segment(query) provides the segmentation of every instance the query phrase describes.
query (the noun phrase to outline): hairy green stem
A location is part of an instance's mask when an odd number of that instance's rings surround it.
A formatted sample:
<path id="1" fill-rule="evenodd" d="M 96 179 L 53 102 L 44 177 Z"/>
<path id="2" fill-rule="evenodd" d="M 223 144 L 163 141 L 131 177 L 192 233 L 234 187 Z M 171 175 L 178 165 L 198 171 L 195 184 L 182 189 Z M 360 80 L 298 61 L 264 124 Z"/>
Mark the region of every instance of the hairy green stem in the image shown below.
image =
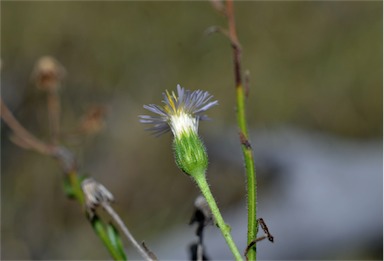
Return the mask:
<path id="1" fill-rule="evenodd" d="M 247 181 L 247 199 L 248 221 L 247 243 L 249 245 L 256 239 L 258 230 L 257 213 L 257 189 L 256 174 L 252 148 L 249 141 L 248 132 L 245 109 L 245 99 L 246 97 L 243 82 L 241 68 L 241 48 L 238 39 L 236 30 L 233 0 L 226 0 L 226 13 L 228 21 L 229 31 L 229 38 L 230 38 L 233 51 L 233 60 L 235 80 L 236 94 L 237 121 L 240 131 L 240 138 L 245 166 Z M 246 254 L 248 260 L 256 260 L 256 244 L 249 249 L 249 250 Z"/>
<path id="2" fill-rule="evenodd" d="M 233 255 L 237 261 L 243 260 L 242 256 L 239 251 L 230 233 L 230 228 L 225 222 L 222 216 L 214 198 L 211 192 L 205 176 L 204 172 L 196 173 L 191 175 L 194 179 L 200 189 L 208 204 L 214 217 L 215 221 L 217 225 L 221 231 Z"/>
<path id="3" fill-rule="evenodd" d="M 258 230 L 257 215 L 257 184 L 255 168 L 254 164 L 253 153 L 250 143 L 248 139 L 248 130 L 246 122 L 245 109 L 245 99 L 244 88 L 240 85 L 236 87 L 237 99 L 237 115 L 238 123 L 240 130 L 240 136 L 241 144 L 245 165 L 246 174 L 247 178 L 247 202 L 248 220 L 248 224 L 247 243 L 249 244 L 256 239 Z M 250 248 L 247 254 L 247 260 L 256 260 L 256 244 Z"/>
<path id="4" fill-rule="evenodd" d="M 245 115 L 245 98 L 244 89 L 242 85 L 240 84 L 236 86 L 236 93 L 237 99 L 236 97 L 237 105 L 237 117 L 239 129 L 240 129 L 243 135 L 247 138 L 248 138 L 248 133 L 246 120 Z"/>

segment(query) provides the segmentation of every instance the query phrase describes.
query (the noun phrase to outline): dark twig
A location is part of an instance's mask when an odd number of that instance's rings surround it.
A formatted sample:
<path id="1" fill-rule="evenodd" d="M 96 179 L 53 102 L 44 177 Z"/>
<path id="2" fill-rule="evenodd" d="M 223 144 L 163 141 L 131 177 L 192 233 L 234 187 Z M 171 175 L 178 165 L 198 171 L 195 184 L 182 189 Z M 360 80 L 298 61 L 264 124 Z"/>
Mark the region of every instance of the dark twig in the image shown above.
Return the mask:
<path id="1" fill-rule="evenodd" d="M 190 246 L 191 256 L 191 260 L 195 260 L 199 261 L 208 260 L 208 258 L 205 253 L 204 249 L 203 240 L 203 234 L 204 230 L 207 225 L 213 225 L 213 216 L 207 203 L 204 197 L 200 195 L 196 198 L 195 203 L 195 210 L 189 224 L 191 225 L 197 222 L 196 234 L 198 238 L 198 242 L 193 244 Z"/>
<path id="2" fill-rule="evenodd" d="M 259 218 L 258 221 L 260 225 L 263 230 L 269 241 L 273 243 L 274 242 L 274 238 L 270 233 L 268 228 L 266 224 L 262 218 Z"/>
<path id="3" fill-rule="evenodd" d="M 256 245 L 256 243 L 265 239 L 268 238 L 269 241 L 273 243 L 274 242 L 274 238 L 270 233 L 268 228 L 266 224 L 262 218 L 259 218 L 258 220 L 258 224 L 260 225 L 264 232 L 266 234 L 262 236 L 257 238 L 249 243 L 246 248 L 244 252 L 244 256 L 247 256 L 248 253 L 251 248 Z"/>

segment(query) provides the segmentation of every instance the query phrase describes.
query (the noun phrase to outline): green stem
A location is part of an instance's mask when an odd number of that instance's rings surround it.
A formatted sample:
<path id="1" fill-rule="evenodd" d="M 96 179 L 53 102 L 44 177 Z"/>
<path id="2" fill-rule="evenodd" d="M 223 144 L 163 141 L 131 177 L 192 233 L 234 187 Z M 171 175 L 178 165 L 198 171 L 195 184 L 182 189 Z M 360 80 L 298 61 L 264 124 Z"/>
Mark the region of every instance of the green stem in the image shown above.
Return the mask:
<path id="1" fill-rule="evenodd" d="M 257 216 L 257 183 L 255 173 L 254 163 L 251 149 L 247 149 L 243 147 L 243 152 L 244 156 L 247 175 L 247 188 L 248 194 L 247 192 L 248 208 L 248 235 L 247 239 L 248 245 L 257 238 L 258 227 Z M 248 260 L 256 260 L 256 244 L 252 247 L 251 247 L 247 255 Z"/>
<path id="2" fill-rule="evenodd" d="M 92 226 L 95 232 L 102 241 L 105 246 L 108 250 L 114 260 L 126 260 L 125 256 L 122 256 L 118 250 L 112 243 L 106 231 L 106 229 L 102 221 L 97 217 L 99 216 L 95 216 L 91 221 Z M 72 171 L 72 172 L 67 173 L 74 195 L 74 196 L 78 202 L 82 205 L 84 205 L 85 201 L 84 195 L 81 186 L 81 182 L 79 176 L 78 176 L 76 171 Z"/>
<path id="3" fill-rule="evenodd" d="M 248 226 L 247 241 L 248 245 L 256 239 L 258 230 L 256 210 L 257 206 L 257 193 L 256 174 L 254 166 L 253 152 L 248 138 L 248 133 L 245 109 L 245 95 L 242 76 L 241 65 L 241 49 L 236 30 L 233 0 L 226 0 L 226 12 L 228 21 L 229 33 L 229 37 L 231 41 L 233 52 L 234 69 L 237 107 L 237 119 L 240 130 L 240 137 L 245 165 L 247 180 L 247 192 Z M 249 249 L 247 255 L 247 260 L 256 260 L 256 244 Z"/>
<path id="4" fill-rule="evenodd" d="M 248 220 L 248 224 L 247 243 L 249 244 L 256 239 L 258 230 L 257 215 L 257 186 L 256 173 L 254 164 L 253 153 L 250 143 L 248 139 L 248 130 L 246 122 L 245 109 L 245 97 L 243 85 L 239 84 L 236 89 L 237 99 L 237 114 L 238 124 L 240 129 L 241 135 L 242 150 L 245 163 L 245 167 L 247 179 L 247 200 Z M 247 260 L 256 260 L 256 244 L 250 248 L 247 254 Z"/>
<path id="5" fill-rule="evenodd" d="M 99 237 L 103 242 L 106 247 L 109 251 L 114 260 L 126 260 L 126 258 L 119 253 L 119 252 L 112 243 L 109 238 L 105 228 L 102 222 L 98 217 L 99 216 L 95 216 L 91 222 L 94 230 Z"/>
<path id="6" fill-rule="evenodd" d="M 236 93 L 237 99 L 236 97 L 237 103 L 237 119 L 239 128 L 246 138 L 248 138 L 248 133 L 245 115 L 245 95 L 243 86 L 240 84 L 236 86 Z"/>
<path id="7" fill-rule="evenodd" d="M 191 175 L 194 179 L 200 189 L 208 204 L 215 219 L 216 223 L 221 231 L 232 253 L 237 261 L 243 260 L 242 256 L 239 251 L 230 233 L 230 228 L 225 222 L 222 216 L 214 198 L 211 192 L 205 176 L 205 172 L 201 171 L 202 172 Z"/>
<path id="8" fill-rule="evenodd" d="M 84 199 L 84 195 L 81 186 L 81 181 L 80 181 L 76 171 L 72 171 L 72 172 L 67 173 L 70 183 L 72 187 L 75 198 L 78 200 L 81 205 L 83 205 L 85 201 Z"/>

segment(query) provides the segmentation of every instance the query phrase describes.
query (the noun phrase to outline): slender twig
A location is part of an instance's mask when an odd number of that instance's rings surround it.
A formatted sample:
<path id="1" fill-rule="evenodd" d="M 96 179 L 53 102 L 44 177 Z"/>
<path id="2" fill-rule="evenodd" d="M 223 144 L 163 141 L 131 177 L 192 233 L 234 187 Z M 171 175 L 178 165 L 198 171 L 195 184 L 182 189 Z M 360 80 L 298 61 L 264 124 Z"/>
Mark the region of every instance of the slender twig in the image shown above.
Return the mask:
<path id="1" fill-rule="evenodd" d="M 264 221 L 263 218 L 259 218 L 258 221 L 265 234 L 269 241 L 273 243 L 274 242 L 274 238 L 270 232 L 269 231 L 268 227 Z"/>
<path id="2" fill-rule="evenodd" d="M 90 221 L 95 232 L 99 237 L 102 241 L 109 251 L 114 260 L 124 260 L 124 258 L 119 252 L 113 245 L 109 238 L 105 228 L 104 224 L 101 219 L 100 220 L 98 216 L 96 216 Z"/>
<path id="3" fill-rule="evenodd" d="M 38 89 L 47 93 L 47 107 L 49 123 L 50 130 L 51 136 L 51 143 L 55 145 L 59 143 L 60 129 L 60 112 L 61 110 L 59 93 L 60 86 L 66 73 L 64 67 L 54 58 L 50 56 L 42 56 L 36 63 L 32 75 L 31 75 L 36 87 Z"/>
<path id="4" fill-rule="evenodd" d="M 110 203 L 114 201 L 114 197 L 112 193 L 101 184 L 91 178 L 88 178 L 82 181 L 81 188 L 84 194 L 85 198 L 85 206 L 90 220 L 100 220 L 96 212 L 97 207 L 101 206 L 109 215 L 120 228 L 124 234 L 127 238 L 142 256 L 145 260 L 150 261 L 158 260 L 157 259 L 152 252 L 147 251 L 146 247 L 139 244 L 135 239 L 119 216 L 111 206 Z"/>
<path id="5" fill-rule="evenodd" d="M 28 147 L 42 154 L 54 157 L 62 163 L 63 170 L 67 176 L 75 198 L 82 206 L 85 202 L 84 195 L 81 188 L 81 183 L 73 157 L 72 153 L 63 147 L 47 144 L 38 139 L 22 126 L 14 116 L 0 97 L 1 117 L 18 138 L 28 145 Z M 112 244 L 110 243 L 103 226 L 98 226 L 91 224 L 95 232 L 100 238 L 112 256 L 116 260 L 120 260 L 124 259 L 116 250 Z"/>
<path id="6" fill-rule="evenodd" d="M 30 148 L 33 149 L 38 152 L 47 155 L 53 155 L 54 151 L 54 146 L 52 146 L 48 145 L 41 141 L 33 135 L 21 125 L 13 115 L 4 102 L 3 102 L 1 97 L 0 96 L 1 112 L 1 117 L 3 120 L 9 127 L 14 133 L 14 134 L 24 142 L 27 143 Z"/>
<path id="7" fill-rule="evenodd" d="M 274 242 L 274 238 L 271 233 L 270 233 L 268 228 L 266 224 L 262 218 L 259 218 L 258 221 L 258 223 L 264 232 L 266 234 L 262 236 L 257 238 L 250 243 L 249 243 L 244 252 L 244 255 L 247 256 L 248 251 L 258 242 L 263 240 L 267 238 L 269 241 L 273 243 Z"/>
<path id="8" fill-rule="evenodd" d="M 248 224 L 247 243 L 250 244 L 257 236 L 258 228 L 256 211 L 257 203 L 257 191 L 256 174 L 254 165 L 253 152 L 249 140 L 246 118 L 245 105 L 246 92 L 244 87 L 241 68 L 241 47 L 237 36 L 233 3 L 233 0 L 226 0 L 226 15 L 228 20 L 229 36 L 233 51 L 233 59 L 237 100 L 237 117 L 240 134 L 240 139 L 245 165 L 247 180 L 247 194 Z M 247 255 L 247 260 L 256 260 L 256 246 L 252 246 Z"/>
<path id="9" fill-rule="evenodd" d="M 61 114 L 60 98 L 57 92 L 58 87 L 54 89 L 49 91 L 48 90 L 47 97 L 48 115 L 49 119 L 51 135 L 51 139 L 53 144 L 57 144 L 59 143 L 60 133 L 60 112 Z"/>
<path id="10" fill-rule="evenodd" d="M 153 261 L 156 260 L 152 258 L 147 252 L 135 239 L 119 216 L 110 205 L 106 203 L 102 203 L 102 206 L 109 215 L 110 215 L 120 228 L 124 234 L 144 259 L 148 261 Z"/>

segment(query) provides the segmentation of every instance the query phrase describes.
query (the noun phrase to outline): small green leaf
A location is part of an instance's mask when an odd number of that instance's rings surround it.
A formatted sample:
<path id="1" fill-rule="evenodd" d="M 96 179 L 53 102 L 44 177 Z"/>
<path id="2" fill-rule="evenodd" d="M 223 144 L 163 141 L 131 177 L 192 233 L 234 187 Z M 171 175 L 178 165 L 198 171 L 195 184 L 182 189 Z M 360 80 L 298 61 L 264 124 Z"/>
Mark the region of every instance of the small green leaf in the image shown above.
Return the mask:
<path id="1" fill-rule="evenodd" d="M 121 238 L 118 231 L 115 226 L 111 223 L 110 222 L 107 226 L 107 230 L 108 236 L 110 241 L 117 251 L 119 251 L 120 255 L 122 256 L 124 260 L 127 260 L 126 254 L 123 246 Z"/>
<path id="2" fill-rule="evenodd" d="M 123 255 L 123 253 L 120 249 L 115 246 L 119 244 L 113 243 L 114 242 L 119 242 L 115 239 L 116 240 L 111 240 L 111 238 L 109 230 L 110 230 L 109 225 L 107 227 L 100 218 L 96 215 L 92 218 L 91 223 L 95 231 L 102 241 L 107 248 L 114 259 L 115 260 L 127 260 L 125 253 Z"/>

